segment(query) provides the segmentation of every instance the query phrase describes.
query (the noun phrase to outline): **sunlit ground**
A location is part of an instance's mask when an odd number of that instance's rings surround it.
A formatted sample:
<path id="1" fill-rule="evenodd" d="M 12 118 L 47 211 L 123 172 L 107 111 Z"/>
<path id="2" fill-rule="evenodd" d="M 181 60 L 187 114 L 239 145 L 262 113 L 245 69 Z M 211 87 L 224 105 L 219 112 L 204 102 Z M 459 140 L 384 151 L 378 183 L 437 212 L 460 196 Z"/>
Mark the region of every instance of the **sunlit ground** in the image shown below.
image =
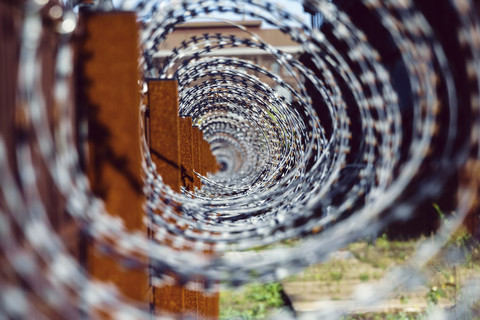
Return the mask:
<path id="1" fill-rule="evenodd" d="M 380 282 L 383 277 L 394 268 L 408 263 L 410 257 L 415 253 L 417 246 L 427 238 L 423 237 L 415 240 L 403 241 L 391 240 L 384 234 L 374 241 L 365 240 L 351 244 L 343 250 L 335 253 L 327 263 L 311 266 L 302 273 L 288 278 L 279 283 L 264 285 L 251 285 L 237 291 L 221 292 L 221 319 L 264 319 L 280 308 L 289 304 L 282 295 L 282 290 L 292 302 L 293 307 L 298 314 L 334 305 L 339 307 L 351 305 L 355 292 L 364 285 L 374 285 Z M 346 314 L 344 319 L 423 319 L 436 308 L 451 308 L 462 298 L 459 288 L 470 279 L 480 277 L 480 255 L 478 242 L 461 229 L 452 236 L 448 243 L 426 267 L 423 271 L 425 277 L 423 283 L 408 291 L 400 288 L 388 296 L 386 300 L 370 308 L 360 308 L 353 313 Z M 470 319 L 480 319 L 480 304 L 473 311 Z"/>

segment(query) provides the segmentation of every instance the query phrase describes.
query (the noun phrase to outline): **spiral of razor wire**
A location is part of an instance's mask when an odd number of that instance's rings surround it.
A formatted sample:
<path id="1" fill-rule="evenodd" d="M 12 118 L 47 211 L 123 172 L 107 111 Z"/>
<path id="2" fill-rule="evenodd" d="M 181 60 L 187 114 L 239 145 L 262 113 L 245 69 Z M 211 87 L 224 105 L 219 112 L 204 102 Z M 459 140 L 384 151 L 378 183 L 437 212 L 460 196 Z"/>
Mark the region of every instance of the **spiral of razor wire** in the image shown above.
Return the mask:
<path id="1" fill-rule="evenodd" d="M 328 34 L 314 28 L 274 1 L 242 0 L 123 1 L 116 9 L 136 10 L 140 23 L 142 83 L 149 77 L 179 80 L 179 115 L 191 117 L 194 125 L 202 131 L 222 169 L 218 174 L 199 175 L 203 186 L 193 191 L 174 192 L 156 171 L 144 137 L 142 137 L 146 203 L 145 225 L 156 235 L 152 237 L 126 229 L 122 220 L 107 213 L 101 200 L 93 195 L 81 166 L 71 119 L 72 107 L 70 85 L 73 57 L 70 39 L 78 23 L 73 1 L 58 4 L 62 14 L 56 17 L 61 44 L 56 57 L 54 98 L 62 114 L 53 130 L 47 118 L 46 103 L 41 86 L 42 70 L 40 61 L 41 11 L 47 1 L 29 0 L 25 5 L 18 84 L 17 109 L 28 120 L 15 126 L 32 133 L 19 138 L 15 146 L 17 164 L 8 161 L 4 139 L 0 136 L 0 192 L 4 205 L 0 206 L 0 245 L 5 261 L 31 290 L 27 290 L 0 276 L 0 316 L 46 318 L 33 302 L 38 298 L 63 315 L 99 309 L 115 317 L 149 318 L 153 316 L 121 295 L 112 285 L 91 278 L 69 253 L 49 220 L 45 204 L 41 200 L 36 169 L 44 165 L 64 202 L 68 213 L 105 253 L 129 269 L 150 268 L 156 286 L 169 282 L 174 271 L 191 290 L 217 291 L 224 286 L 239 286 L 253 281 L 272 282 L 328 258 L 331 253 L 358 239 L 377 234 L 392 222 L 409 219 L 423 200 L 439 194 L 444 183 L 469 159 L 478 159 L 480 132 L 480 23 L 470 0 L 447 0 L 456 20 L 451 24 L 457 34 L 464 79 L 454 75 L 452 58 L 416 4 L 407 0 L 362 0 L 365 7 L 379 22 L 400 54 L 399 60 L 404 67 L 409 96 L 402 96 L 380 53 L 352 18 L 329 1 L 306 1 L 321 15 Z M 412 277 L 420 277 L 420 270 L 440 249 L 467 213 L 466 207 L 458 205 L 456 218 L 439 230 L 436 236 L 419 248 L 407 266 L 391 272 L 372 292 L 357 299 L 357 306 L 376 303 Z M 242 31 L 241 35 L 202 34 L 180 43 L 160 65 L 155 59 L 157 49 L 179 25 L 201 17 L 225 22 Z M 310 65 L 291 54 L 283 52 L 237 22 L 214 17 L 226 13 L 265 21 L 289 36 L 301 48 Z M 222 55 L 222 49 L 251 48 L 261 50 L 274 59 L 293 80 L 287 82 L 277 72 L 247 59 Z M 450 315 L 460 318 L 480 295 L 474 280 L 462 290 L 470 294 Z M 317 313 L 315 317 L 336 318 L 344 311 L 334 308 Z M 109 1 L 94 2 L 95 10 L 108 10 L 114 7 Z M 294 248 L 275 245 L 289 239 L 299 240 Z M 266 246 L 271 247 L 253 254 L 244 251 Z M 41 161 L 32 157 L 33 149 L 41 155 Z M 13 234 L 20 227 L 21 238 Z"/>

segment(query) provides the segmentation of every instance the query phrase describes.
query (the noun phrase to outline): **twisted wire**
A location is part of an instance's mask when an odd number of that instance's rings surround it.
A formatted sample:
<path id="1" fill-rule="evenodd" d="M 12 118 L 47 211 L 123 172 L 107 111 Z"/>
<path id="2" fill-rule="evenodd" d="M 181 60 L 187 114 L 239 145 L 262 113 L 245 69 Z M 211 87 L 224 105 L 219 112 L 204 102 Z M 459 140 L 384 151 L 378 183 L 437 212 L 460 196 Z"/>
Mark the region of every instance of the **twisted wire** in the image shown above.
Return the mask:
<path id="1" fill-rule="evenodd" d="M 47 117 L 47 105 L 41 89 L 43 71 L 40 62 L 41 11 L 45 1 L 26 1 L 22 38 L 18 90 L 18 111 L 26 120 L 15 125 L 26 132 L 15 145 L 16 163 L 9 163 L 4 142 L 0 136 L 1 207 L 0 243 L 6 262 L 32 290 L 28 291 L 1 276 L 1 316 L 46 318 L 33 302 L 38 298 L 64 317 L 77 311 L 104 310 L 117 319 L 127 315 L 138 319 L 152 316 L 107 284 L 91 278 L 67 251 L 59 236 L 55 232 L 39 193 L 38 168 L 44 165 L 63 200 L 68 212 L 104 252 L 128 268 L 145 268 L 151 263 L 155 285 L 162 285 L 172 279 L 168 276 L 172 270 L 192 289 L 214 291 L 225 285 L 239 286 L 253 280 L 273 281 L 299 271 L 308 265 L 326 260 L 330 253 L 358 239 L 375 234 L 393 222 L 410 218 L 422 201 L 439 194 L 444 183 L 469 159 L 478 159 L 480 131 L 479 111 L 480 31 L 472 1 L 452 0 L 447 3 L 456 16 L 452 26 L 458 36 L 458 51 L 462 59 L 454 61 L 420 10 L 410 0 L 363 1 L 365 7 L 381 24 L 400 53 L 400 59 L 406 70 L 409 97 L 400 96 L 399 87 L 372 42 L 348 14 L 326 0 L 309 2 L 323 17 L 324 30 L 313 30 L 296 16 L 271 1 L 157 1 L 123 2 L 120 8 L 134 8 L 142 21 L 141 40 L 143 57 L 140 62 L 145 77 L 173 78 L 178 79 L 180 115 L 190 117 L 203 133 L 223 170 L 214 175 L 200 176 L 203 186 L 194 192 L 175 193 L 157 173 L 144 137 L 142 137 L 145 178 L 146 212 L 145 223 L 156 235 L 151 239 L 139 232 L 127 231 L 122 220 L 107 213 L 101 200 L 93 196 L 80 164 L 81 156 L 75 146 L 75 133 L 70 123 L 72 108 L 69 80 L 72 75 L 70 37 L 77 23 L 71 4 L 64 4 L 62 16 L 56 21 L 62 42 L 56 58 L 54 100 L 61 106 L 58 124 L 52 129 Z M 211 13 L 230 13 L 262 20 L 285 33 L 302 48 L 314 67 L 308 67 L 295 56 L 281 51 L 240 25 L 228 22 L 244 32 L 242 37 L 213 34 L 198 35 L 176 47 L 159 67 L 155 59 L 158 48 L 180 24 Z M 468 212 L 465 204 L 476 196 L 468 192 L 456 211 L 456 217 L 420 248 L 407 266 L 390 273 L 372 294 L 358 298 L 359 304 L 368 305 L 384 297 L 412 277 L 419 277 L 421 268 L 438 252 Z M 260 49 L 278 62 L 294 80 L 287 82 L 272 70 L 248 60 L 215 54 L 225 49 L 239 47 Z M 286 239 L 302 239 L 294 248 L 278 247 L 247 255 L 231 253 L 274 244 Z M 451 315 L 460 318 L 479 296 L 479 285 L 463 288 L 471 293 Z M 289 100 L 265 82 L 267 78 L 291 95 Z M 341 310 L 322 310 L 317 316 L 336 318 Z M 464 75 L 454 69 L 455 63 L 464 67 Z M 82 292 L 82 304 L 77 301 L 75 292 Z M 21 238 L 12 234 L 19 227 Z M 198 283 L 195 274 L 205 280 Z"/>

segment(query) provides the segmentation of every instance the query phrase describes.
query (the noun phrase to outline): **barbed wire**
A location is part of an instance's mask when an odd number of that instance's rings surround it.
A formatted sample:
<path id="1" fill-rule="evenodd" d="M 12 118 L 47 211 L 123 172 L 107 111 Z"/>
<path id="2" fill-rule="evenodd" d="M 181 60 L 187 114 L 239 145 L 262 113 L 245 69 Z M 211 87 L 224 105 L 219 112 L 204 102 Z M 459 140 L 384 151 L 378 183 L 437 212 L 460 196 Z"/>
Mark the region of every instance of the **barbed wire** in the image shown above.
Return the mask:
<path id="1" fill-rule="evenodd" d="M 201 130 L 223 168 L 218 174 L 201 176 L 203 187 L 193 192 L 176 193 L 158 176 L 144 136 L 142 140 L 145 177 L 146 212 L 145 223 L 155 237 L 127 230 L 122 220 L 107 213 L 101 200 L 93 196 L 79 160 L 73 129 L 69 122 L 73 108 L 69 91 L 73 58 L 70 37 L 78 22 L 71 3 L 64 5 L 56 22 L 62 42 L 56 58 L 54 97 L 61 113 L 59 123 L 52 129 L 47 117 L 47 107 L 41 86 L 43 72 L 40 61 L 41 11 L 46 1 L 26 1 L 22 38 L 17 104 L 26 121 L 15 126 L 29 133 L 19 139 L 15 147 L 17 163 L 9 163 L 5 143 L 0 136 L 1 199 L 0 245 L 9 265 L 31 290 L 27 290 L 1 276 L 0 316 L 42 318 L 42 313 L 32 301 L 39 299 L 65 317 L 78 311 L 88 314 L 103 311 L 114 317 L 149 318 L 153 316 L 107 284 L 91 278 L 66 249 L 48 217 L 48 209 L 42 201 L 36 171 L 44 164 L 70 215 L 105 252 L 127 268 L 146 268 L 150 264 L 156 286 L 169 283 L 172 270 L 193 290 L 216 291 L 225 286 L 239 286 L 254 281 L 275 281 L 328 258 L 331 253 L 354 241 L 377 234 L 393 222 L 411 219 L 422 201 L 439 195 L 445 182 L 469 159 L 478 160 L 480 131 L 479 111 L 480 31 L 472 1 L 463 0 L 444 1 L 455 17 L 451 23 L 458 47 L 454 56 L 417 5 L 408 0 L 363 1 L 363 6 L 389 36 L 382 40 L 391 44 L 405 73 L 401 84 L 378 49 L 378 40 L 370 38 L 347 12 L 328 1 L 308 1 L 323 17 L 323 30 L 314 30 L 286 9 L 271 1 L 123 1 L 120 8 L 136 10 L 141 23 L 142 69 L 145 78 L 177 78 L 180 92 L 179 115 L 192 117 L 193 123 Z M 310 66 L 293 54 L 285 53 L 238 23 L 223 21 L 242 31 L 242 35 L 202 34 L 180 44 L 159 64 L 156 55 L 159 47 L 180 24 L 211 13 L 228 13 L 259 19 L 278 28 L 297 43 Z M 408 264 L 390 273 L 374 290 L 375 294 L 357 299 L 357 306 L 377 303 L 409 278 L 419 276 L 423 267 L 437 254 L 468 212 L 467 203 L 477 195 L 467 190 L 454 218 L 420 247 Z M 273 70 L 249 60 L 221 54 L 227 48 L 254 48 L 262 51 L 280 64 L 293 80 L 288 82 Z M 478 297 L 478 286 L 466 287 L 470 296 L 446 316 L 461 317 Z M 246 255 L 231 254 L 278 243 L 290 239 L 301 239 L 295 247 L 275 247 Z M 336 319 L 344 310 L 329 309 L 313 316 Z M 32 155 L 40 153 L 41 165 Z M 81 291 L 82 303 L 77 300 L 76 293 Z M 278 93 L 288 91 L 290 99 Z M 20 236 L 12 234 L 18 227 Z M 273 89 L 271 83 L 283 90 Z"/>

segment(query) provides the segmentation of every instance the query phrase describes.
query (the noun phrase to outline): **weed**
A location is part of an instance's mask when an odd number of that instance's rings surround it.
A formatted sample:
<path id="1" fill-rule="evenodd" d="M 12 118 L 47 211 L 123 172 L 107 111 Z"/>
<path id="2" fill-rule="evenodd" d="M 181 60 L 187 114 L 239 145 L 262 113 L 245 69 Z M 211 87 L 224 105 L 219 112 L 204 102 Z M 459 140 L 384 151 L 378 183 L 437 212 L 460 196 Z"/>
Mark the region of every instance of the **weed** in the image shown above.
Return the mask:
<path id="1" fill-rule="evenodd" d="M 259 284 L 248 286 L 242 291 L 238 292 L 221 292 L 221 310 L 220 319 L 243 319 L 247 320 L 254 319 L 266 319 L 270 311 L 284 305 L 281 293 L 282 288 L 280 283 L 269 283 L 271 284 L 261 285 Z"/>
<path id="2" fill-rule="evenodd" d="M 272 283 L 264 285 L 256 285 L 252 287 L 249 293 L 246 297 L 250 300 L 256 302 L 265 302 L 266 306 L 271 307 L 279 307 L 283 305 L 283 301 L 281 295 L 281 285 L 278 283 Z"/>
<path id="3" fill-rule="evenodd" d="M 315 265 L 308 268 L 301 274 L 289 276 L 285 281 L 290 282 L 301 281 L 305 283 L 288 284 L 300 292 L 299 297 L 308 290 L 322 298 L 329 297 L 333 300 L 344 300 L 350 297 L 351 292 L 348 288 L 352 280 L 364 282 L 381 279 L 390 267 L 404 263 L 414 252 L 419 243 L 429 239 L 425 238 L 409 241 L 396 241 L 388 238 L 387 234 L 383 234 L 375 241 L 362 241 L 350 244 L 345 248 L 356 258 L 352 259 L 333 259 L 322 264 Z M 469 235 L 459 230 L 453 234 L 447 244 L 430 262 L 425 265 L 424 273 L 427 277 L 428 292 L 423 291 L 422 296 L 414 295 L 410 297 L 400 290 L 397 297 L 403 307 L 420 302 L 429 306 L 424 313 L 394 312 L 364 313 L 344 315 L 343 320 L 386 320 L 414 320 L 427 319 L 431 308 L 444 308 L 443 303 L 449 301 L 455 303 L 462 298 L 458 296 L 458 287 L 463 283 L 462 279 L 470 277 L 471 272 L 480 273 L 480 247 Z M 221 319 L 251 320 L 256 319 L 265 319 L 273 309 L 283 305 L 280 283 L 261 286 L 259 285 L 247 286 L 240 295 L 231 291 L 221 293 Z M 448 220 L 438 206 L 435 207 L 444 223 Z M 480 312 L 480 305 L 477 305 L 472 314 L 477 317 Z M 287 247 L 296 243 L 292 242 L 281 244 Z"/>
<path id="4" fill-rule="evenodd" d="M 389 250 L 390 248 L 390 242 L 388 241 L 388 237 L 386 233 L 383 233 L 382 236 L 377 239 L 375 245 L 376 243 L 376 247 L 385 250 Z"/>
<path id="5" fill-rule="evenodd" d="M 325 280 L 325 279 L 322 273 L 314 275 L 314 279 L 318 281 L 318 280 L 322 281 Z"/>
<path id="6" fill-rule="evenodd" d="M 368 273 L 362 273 L 359 275 L 359 279 L 363 282 L 367 282 L 370 278 Z"/>
<path id="7" fill-rule="evenodd" d="M 330 276 L 331 280 L 336 281 L 340 281 L 342 279 L 343 275 L 342 271 L 338 270 L 334 270 L 330 271 Z"/>
<path id="8" fill-rule="evenodd" d="M 400 299 L 400 303 L 405 305 L 408 304 L 408 299 L 409 301 L 408 297 L 404 296 L 406 295 L 401 295 L 399 301 Z"/>
<path id="9" fill-rule="evenodd" d="M 405 312 L 400 312 L 397 314 L 388 314 L 386 318 L 386 320 L 409 320 L 414 318 L 410 318 Z"/>
<path id="10" fill-rule="evenodd" d="M 444 222 L 445 222 L 446 218 L 445 219 L 445 215 L 437 203 L 433 203 L 432 205 L 439 215 L 441 221 Z"/>
<path id="11" fill-rule="evenodd" d="M 417 320 L 421 319 L 422 315 L 417 313 L 401 312 L 389 313 L 385 313 L 369 313 L 350 315 L 340 318 L 343 320 Z"/>
<path id="12" fill-rule="evenodd" d="M 446 294 L 444 290 L 435 286 L 434 286 L 430 288 L 430 289 L 427 293 L 427 300 L 429 303 L 436 304 L 438 303 L 438 299 L 441 297 L 446 297 Z"/>

